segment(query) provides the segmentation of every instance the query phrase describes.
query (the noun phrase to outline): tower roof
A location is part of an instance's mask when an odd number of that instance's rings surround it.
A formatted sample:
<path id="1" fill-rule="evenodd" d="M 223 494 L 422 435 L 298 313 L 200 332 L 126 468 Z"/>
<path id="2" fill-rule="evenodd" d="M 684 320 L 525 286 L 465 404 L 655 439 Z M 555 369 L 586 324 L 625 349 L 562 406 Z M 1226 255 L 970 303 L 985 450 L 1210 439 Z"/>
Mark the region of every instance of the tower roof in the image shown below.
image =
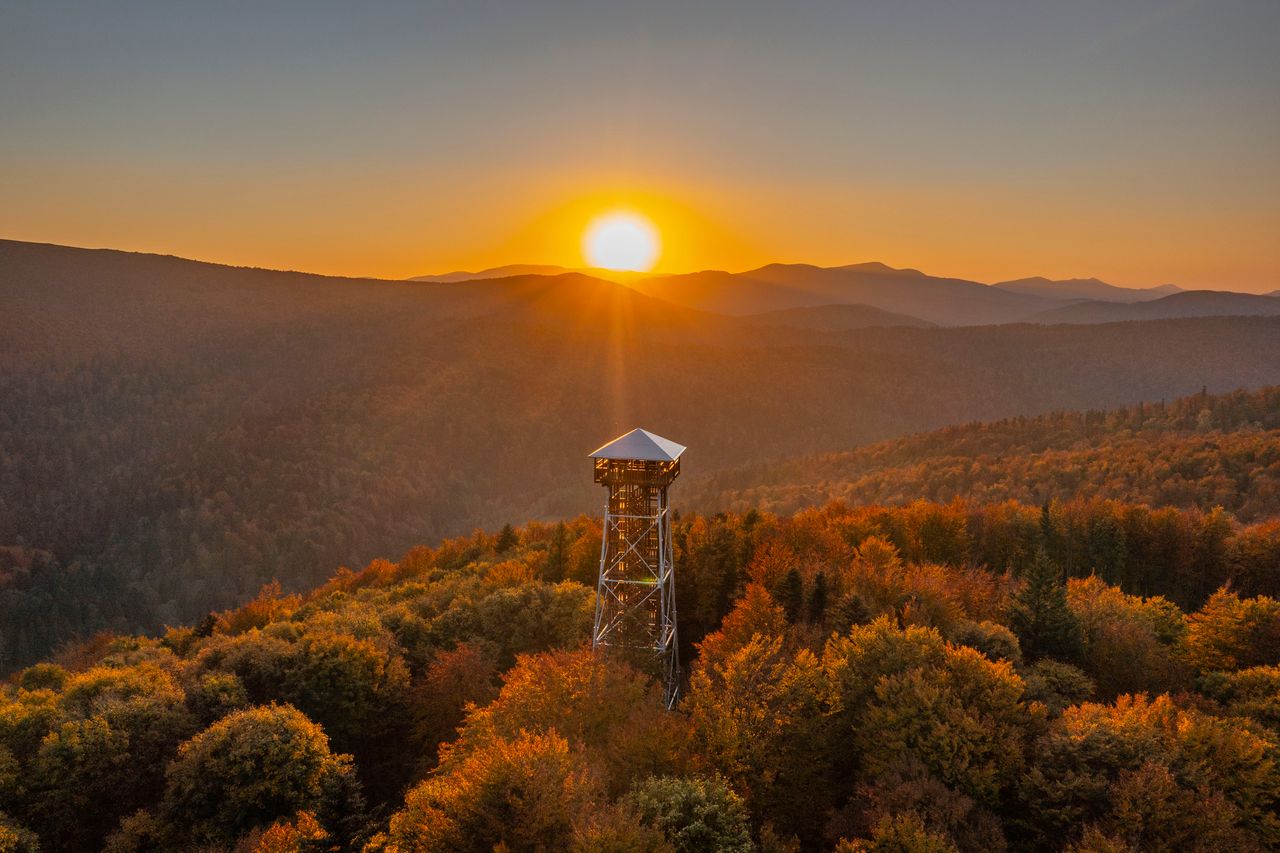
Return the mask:
<path id="1" fill-rule="evenodd" d="M 685 451 L 686 447 L 642 429 L 637 428 L 610 442 L 590 454 L 590 458 L 651 461 L 675 461 Z"/>

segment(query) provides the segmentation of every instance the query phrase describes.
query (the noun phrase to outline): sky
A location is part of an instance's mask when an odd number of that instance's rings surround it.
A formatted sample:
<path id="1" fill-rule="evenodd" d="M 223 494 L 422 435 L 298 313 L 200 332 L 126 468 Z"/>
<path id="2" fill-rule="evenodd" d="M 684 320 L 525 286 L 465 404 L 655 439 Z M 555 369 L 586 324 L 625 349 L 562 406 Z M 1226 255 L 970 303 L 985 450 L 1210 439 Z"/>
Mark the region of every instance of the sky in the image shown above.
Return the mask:
<path id="1" fill-rule="evenodd" d="M 614 210 L 634 211 L 653 220 L 663 240 L 657 270 L 746 269 L 774 261 L 833 265 L 873 260 L 989 282 L 1034 275 L 1101 278 L 1116 283 L 1269 291 L 1280 287 L 1280 8 L 1278 0 L 1080 0 L 792 2 L 368 2 L 0 2 L 0 237 L 171 254 L 234 264 L 395 278 L 512 263 L 582 264 L 581 235 L 595 216 Z"/>

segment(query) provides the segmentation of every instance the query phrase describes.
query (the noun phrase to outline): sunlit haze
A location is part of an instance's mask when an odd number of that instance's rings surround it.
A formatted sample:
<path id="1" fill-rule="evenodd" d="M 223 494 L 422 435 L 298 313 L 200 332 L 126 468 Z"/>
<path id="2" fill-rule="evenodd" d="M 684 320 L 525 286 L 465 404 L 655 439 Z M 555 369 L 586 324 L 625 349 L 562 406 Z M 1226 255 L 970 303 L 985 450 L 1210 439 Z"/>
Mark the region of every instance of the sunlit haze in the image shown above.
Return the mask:
<path id="1" fill-rule="evenodd" d="M 1280 4 L 1270 0 L 1098 3 L 621 3 L 459 4 L 400 2 L 367 5 L 0 2 L 0 237 L 159 252 L 228 263 L 391 278 L 516 263 L 581 265 L 582 235 L 594 218 L 611 209 L 640 209 L 663 234 L 656 272 L 749 268 L 777 261 L 834 265 L 873 260 L 986 281 L 1032 276 L 1096 276 L 1127 287 L 1162 284 L 1258 291 L 1280 288 Z"/>
<path id="2" fill-rule="evenodd" d="M 652 223 L 643 217 L 633 213 L 619 212 L 603 216 L 593 222 L 584 234 L 583 243 L 584 257 L 589 266 L 613 270 L 646 272 L 652 269 L 660 253 L 660 238 Z"/>

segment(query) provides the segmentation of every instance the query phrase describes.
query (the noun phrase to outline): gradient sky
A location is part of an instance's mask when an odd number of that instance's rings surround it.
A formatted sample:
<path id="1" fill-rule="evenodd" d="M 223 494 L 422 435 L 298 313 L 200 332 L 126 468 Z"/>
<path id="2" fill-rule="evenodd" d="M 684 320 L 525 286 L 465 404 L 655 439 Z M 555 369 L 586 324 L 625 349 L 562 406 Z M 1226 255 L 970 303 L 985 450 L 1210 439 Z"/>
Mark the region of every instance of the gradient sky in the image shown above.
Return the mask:
<path id="1" fill-rule="evenodd" d="M 873 260 L 988 281 L 1032 275 L 1096 276 L 1131 286 L 1163 283 L 1257 291 L 1280 289 L 1280 0 L 1001 2 L 452 2 L 0 2 L 0 237 L 161 252 L 237 264 L 395 277 L 516 262 L 579 264 L 579 236 L 592 215 L 621 205 L 651 215 L 664 235 L 659 270 L 744 269 L 774 260 L 834 264 Z"/>

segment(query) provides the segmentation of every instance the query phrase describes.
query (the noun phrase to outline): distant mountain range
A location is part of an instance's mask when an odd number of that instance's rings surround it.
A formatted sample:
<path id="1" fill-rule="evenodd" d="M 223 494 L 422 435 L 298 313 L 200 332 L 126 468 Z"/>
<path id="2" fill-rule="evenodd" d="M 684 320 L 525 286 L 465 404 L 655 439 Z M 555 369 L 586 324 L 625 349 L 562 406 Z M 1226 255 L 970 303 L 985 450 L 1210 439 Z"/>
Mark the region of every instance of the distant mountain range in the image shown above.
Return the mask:
<path id="1" fill-rule="evenodd" d="M 427 282 L 448 283 L 525 275 L 557 275 L 571 270 L 555 265 L 511 264 L 503 266 L 485 269 L 473 272 L 461 270 L 443 274 L 415 276 L 409 280 Z"/>
<path id="2" fill-rule="evenodd" d="M 932 276 L 917 270 L 870 262 L 828 268 L 805 264 L 773 264 L 740 273 L 712 270 L 684 274 L 653 276 L 604 270 L 576 270 L 550 265 L 512 265 L 479 271 L 416 277 L 414 281 L 449 283 L 524 275 L 549 276 L 575 272 L 624 284 L 641 293 L 670 304 L 729 316 L 752 316 L 768 324 L 834 331 L 881 326 L 964 326 L 1015 323 L 1103 323 L 1129 320 L 1211 316 L 1251 316 L 1280 314 L 1279 291 L 1265 296 L 1217 291 L 1185 291 L 1171 283 L 1149 288 L 1124 288 L 1093 278 L 1056 280 L 1034 277 L 988 284 L 959 278 Z"/>
<path id="3" fill-rule="evenodd" d="M 996 283 L 994 287 L 1014 292 L 1060 299 L 1081 299 L 1128 303 L 1153 300 L 1180 292 L 1181 288 L 1171 284 L 1167 284 L 1149 288 L 1125 288 L 1109 284 L 1096 278 L 1057 280 L 1051 280 L 1041 276 Z"/>
<path id="4" fill-rule="evenodd" d="M 1048 310 L 1031 318 L 1033 322 L 1050 323 L 1083 323 L 1088 324 L 1125 321 L 1218 316 L 1280 316 L 1280 299 L 1270 296 L 1218 291 L 1184 291 L 1152 301 L 1126 304 L 1102 301 L 1091 301 Z"/>
<path id="5" fill-rule="evenodd" d="M 472 280 L 483 280 L 532 275 L 554 276 L 569 273 L 578 273 L 609 281 L 626 282 L 648 276 L 644 273 L 586 267 L 572 268 L 556 265 L 510 264 L 472 272 L 460 270 L 438 275 L 424 275 L 412 277 L 410 281 L 437 283 L 454 283 Z"/>
<path id="6" fill-rule="evenodd" d="M 940 325 L 982 325 L 1014 322 L 1067 303 L 1062 300 L 1011 292 L 964 279 L 935 277 L 910 269 L 893 269 L 877 262 L 830 268 L 799 264 L 773 264 L 740 274 L 713 271 L 638 280 L 629 285 L 652 297 L 698 309 L 733 315 L 751 314 L 788 308 L 812 307 L 829 304 L 861 304 Z"/>

